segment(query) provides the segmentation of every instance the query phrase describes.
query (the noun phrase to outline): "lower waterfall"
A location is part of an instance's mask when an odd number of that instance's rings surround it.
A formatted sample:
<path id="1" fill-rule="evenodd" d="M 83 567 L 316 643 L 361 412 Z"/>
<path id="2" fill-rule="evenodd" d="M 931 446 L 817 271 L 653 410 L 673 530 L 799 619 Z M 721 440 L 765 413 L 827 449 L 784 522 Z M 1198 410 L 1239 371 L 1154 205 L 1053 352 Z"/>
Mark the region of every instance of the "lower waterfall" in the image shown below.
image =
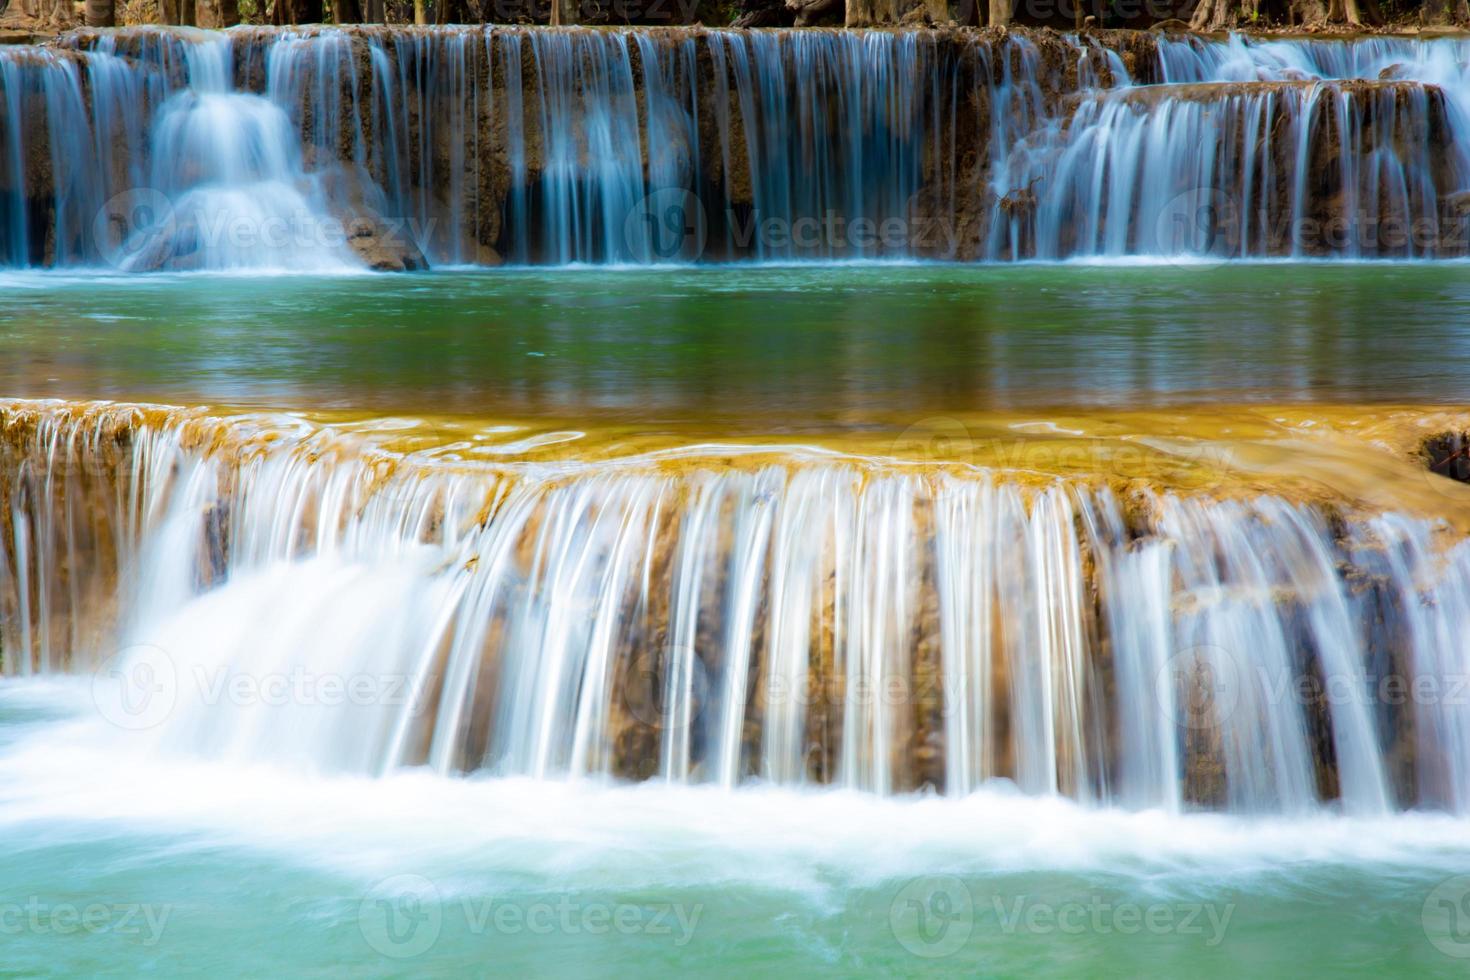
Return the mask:
<path id="1" fill-rule="evenodd" d="M 1003 779 L 1025 792 L 1128 807 L 1299 813 L 1330 803 L 1356 815 L 1416 807 L 1470 810 L 1470 709 L 1463 690 L 1470 653 L 1459 626 L 1470 612 L 1470 549 L 1432 522 L 1397 514 L 1338 512 L 1273 496 L 1207 497 L 960 467 L 712 446 L 605 462 L 489 465 L 402 456 L 307 422 L 117 405 L 12 402 L 0 429 L 0 641 L 6 674 L 96 670 L 103 714 L 175 751 L 368 775 L 408 766 L 553 779 L 646 779 L 672 783 L 830 785 L 888 795 L 930 788 L 958 796 Z"/>

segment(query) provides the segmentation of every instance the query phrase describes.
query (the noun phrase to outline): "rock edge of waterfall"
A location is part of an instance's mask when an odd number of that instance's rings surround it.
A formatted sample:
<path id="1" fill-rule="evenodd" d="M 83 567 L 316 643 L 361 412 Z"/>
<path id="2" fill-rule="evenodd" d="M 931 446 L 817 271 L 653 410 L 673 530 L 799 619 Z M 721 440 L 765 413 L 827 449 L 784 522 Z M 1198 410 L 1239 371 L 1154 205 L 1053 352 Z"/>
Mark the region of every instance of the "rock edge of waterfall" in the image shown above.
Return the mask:
<path id="1" fill-rule="evenodd" d="M 684 458 L 670 469 L 651 459 L 581 468 L 424 464 L 303 423 L 104 403 L 15 403 L 0 417 L 0 648 L 5 674 L 82 670 L 136 656 L 176 674 L 180 699 L 162 737 L 269 753 L 283 731 L 316 764 L 374 773 L 403 764 L 548 777 L 589 775 L 679 782 L 833 784 L 882 793 L 930 789 L 962 794 L 989 780 L 1011 779 L 1023 790 L 1133 806 L 1290 813 L 1328 801 L 1361 815 L 1412 807 L 1470 808 L 1470 776 L 1459 748 L 1470 710 L 1447 686 L 1461 677 L 1455 637 L 1470 607 L 1470 544 L 1430 520 L 1270 495 L 1178 495 L 1167 490 L 1063 480 L 1017 483 L 1003 473 L 758 453 L 744 465 Z M 189 682 L 200 675 L 322 669 L 324 656 L 337 668 L 411 679 L 412 697 L 348 705 L 285 724 L 291 704 L 252 709 L 206 697 Z"/>

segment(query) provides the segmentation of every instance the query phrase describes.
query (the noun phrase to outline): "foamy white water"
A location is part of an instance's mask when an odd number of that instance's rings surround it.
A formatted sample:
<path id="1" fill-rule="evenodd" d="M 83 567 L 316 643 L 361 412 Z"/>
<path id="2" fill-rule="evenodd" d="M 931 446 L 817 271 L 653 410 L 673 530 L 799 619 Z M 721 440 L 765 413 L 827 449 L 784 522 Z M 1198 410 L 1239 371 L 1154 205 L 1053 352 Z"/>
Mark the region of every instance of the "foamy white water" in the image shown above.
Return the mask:
<path id="1" fill-rule="evenodd" d="M 491 874 L 557 877 L 569 889 L 615 883 L 624 888 L 706 886 L 729 882 L 819 895 L 922 875 L 1044 871 L 1135 875 L 1146 888 L 1195 887 L 1222 874 L 1269 877 L 1284 866 L 1359 866 L 1383 872 L 1429 868 L 1447 874 L 1470 869 L 1470 847 L 1463 818 L 1433 812 L 1367 819 L 1329 815 L 1292 819 L 1095 808 L 1060 798 L 1033 798 L 1001 782 L 958 800 L 922 795 L 887 799 L 847 790 L 670 786 L 657 781 L 634 785 L 484 777 L 447 779 L 420 767 L 383 778 L 323 777 L 286 767 L 191 759 L 181 746 L 163 752 L 147 734 L 121 733 L 96 713 L 90 681 L 11 681 L 0 687 L 0 712 L 36 711 L 47 720 L 5 724 L 6 743 L 0 750 L 0 826 L 35 845 L 102 835 L 159 836 L 183 848 L 227 846 L 254 849 L 370 882 L 408 869 L 433 877 L 476 879 Z"/>

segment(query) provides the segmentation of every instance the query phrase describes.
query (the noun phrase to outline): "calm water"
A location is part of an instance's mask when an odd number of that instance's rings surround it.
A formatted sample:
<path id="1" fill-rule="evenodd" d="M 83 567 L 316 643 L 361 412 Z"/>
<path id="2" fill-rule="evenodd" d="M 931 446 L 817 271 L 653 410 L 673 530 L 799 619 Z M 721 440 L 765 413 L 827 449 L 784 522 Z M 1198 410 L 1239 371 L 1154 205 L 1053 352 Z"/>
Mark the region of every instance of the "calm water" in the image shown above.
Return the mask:
<path id="1" fill-rule="evenodd" d="M 1068 976 L 1464 976 L 1470 940 L 1453 917 L 1470 889 L 1470 850 L 1461 821 L 1425 815 L 1356 822 L 1328 816 L 1294 822 L 1083 811 L 1069 803 L 985 791 L 964 801 L 748 790 L 733 793 L 652 785 L 619 788 L 496 780 L 451 780 L 410 773 L 383 781 L 329 779 L 282 771 L 219 768 L 110 728 L 89 709 L 87 683 L 30 682 L 0 685 L 0 911 L 5 976 L 172 975 L 534 976 L 849 975 L 864 969 L 890 975 Z"/>
<path id="2" fill-rule="evenodd" d="M 1470 401 L 1470 342 L 1462 328 L 1470 305 L 1470 265 L 1263 265 L 1220 268 L 1160 266 L 889 267 L 445 272 L 415 276 L 83 280 L 31 275 L 0 280 L 0 396 L 101 397 L 264 406 L 507 416 L 589 416 L 635 424 L 692 418 L 824 426 L 881 414 L 1057 406 L 1145 406 L 1216 401 Z"/>

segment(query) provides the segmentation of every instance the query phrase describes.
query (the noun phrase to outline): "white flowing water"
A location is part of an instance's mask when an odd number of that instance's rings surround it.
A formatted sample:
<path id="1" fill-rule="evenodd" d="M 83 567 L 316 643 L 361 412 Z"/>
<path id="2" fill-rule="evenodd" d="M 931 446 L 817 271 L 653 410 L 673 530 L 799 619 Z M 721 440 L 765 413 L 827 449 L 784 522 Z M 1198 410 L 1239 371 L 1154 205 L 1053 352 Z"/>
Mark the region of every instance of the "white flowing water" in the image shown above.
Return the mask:
<path id="1" fill-rule="evenodd" d="M 319 180 L 306 174 L 299 138 L 278 101 L 233 89 L 233 65 L 228 38 L 209 38 L 183 47 L 189 84 L 161 103 L 151 129 L 151 181 L 123 198 L 123 209 L 153 208 L 144 220 L 136 220 L 116 246 L 117 259 L 125 271 L 141 261 L 150 269 L 274 269 L 294 271 L 328 271 L 352 265 L 339 232 L 333 237 Z"/>
<path id="2" fill-rule="evenodd" d="M 1462 818 L 1429 813 L 1353 818 L 1325 815 L 1279 818 L 1096 809 L 992 786 L 959 800 L 772 787 L 614 786 L 518 778 L 448 780 L 420 770 L 369 780 L 160 757 L 146 750 L 146 734 L 122 732 L 96 717 L 89 683 L 10 679 L 0 686 L 0 827 L 14 843 L 0 855 L 8 920 L 6 966 L 23 973 L 257 976 L 261 969 L 427 975 L 579 974 L 616 969 L 661 976 L 781 963 L 813 976 L 843 976 L 863 967 L 903 975 L 1026 975 L 1060 957 L 1122 974 L 1145 958 L 1184 965 L 1205 976 L 1230 976 L 1244 959 L 1272 974 L 1288 974 L 1301 960 L 1346 969 L 1367 959 L 1408 975 L 1454 976 L 1462 942 L 1438 901 L 1456 898 L 1470 864 Z"/>
<path id="3" fill-rule="evenodd" d="M 983 469 L 943 472 L 856 459 L 791 456 L 771 464 L 719 447 L 605 464 L 480 467 L 399 459 L 327 431 L 265 419 L 226 421 L 137 409 L 32 405 L 14 409 L 0 565 L 6 673 L 104 670 L 104 713 L 155 733 L 159 750 L 341 773 L 384 774 L 407 765 L 548 779 L 654 778 L 668 783 L 834 785 L 886 795 L 930 786 L 959 797 L 1001 779 L 1030 794 L 1147 808 L 1303 813 L 1328 804 L 1365 816 L 1416 805 L 1470 809 L 1470 706 L 1454 694 L 1470 663 L 1470 647 L 1453 629 L 1470 596 L 1470 546 L 1446 544 L 1431 523 L 1393 515 L 1339 518 L 1273 497 L 1233 500 L 1151 494 L 1126 498 L 1079 483 L 1028 484 Z M 1432 687 L 1440 696 L 1399 701 L 1383 695 L 1386 684 Z"/>
<path id="4" fill-rule="evenodd" d="M 647 263 L 742 259 L 772 261 L 894 258 L 1245 257 L 1436 258 L 1466 253 L 1461 191 L 1470 190 L 1470 116 L 1464 40 L 1277 41 L 1157 37 L 1132 61 L 1092 38 L 1011 35 L 1003 40 L 930 32 L 600 31 L 487 28 L 193 32 L 130 31 L 76 36 L 61 48 L 0 50 L 0 189 L 7 203 L 0 255 L 10 265 L 113 263 L 146 268 L 298 267 L 350 263 L 335 227 L 363 209 L 380 217 L 437 263 Z M 166 236 L 139 213 L 171 217 Z"/>

